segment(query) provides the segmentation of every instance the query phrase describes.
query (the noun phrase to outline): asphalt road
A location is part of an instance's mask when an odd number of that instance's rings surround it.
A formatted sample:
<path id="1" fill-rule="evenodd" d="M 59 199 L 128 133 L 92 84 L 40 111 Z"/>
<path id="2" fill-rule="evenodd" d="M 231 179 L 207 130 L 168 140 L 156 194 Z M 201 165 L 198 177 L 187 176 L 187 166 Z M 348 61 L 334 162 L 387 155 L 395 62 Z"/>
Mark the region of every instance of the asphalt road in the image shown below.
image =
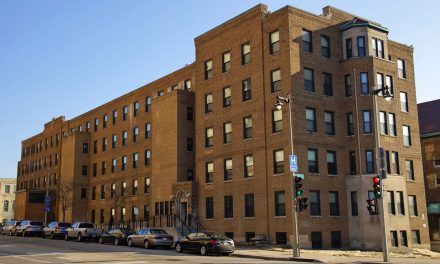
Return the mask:
<path id="1" fill-rule="evenodd" d="M 202 256 L 195 254 L 177 254 L 174 250 L 166 249 L 158 249 L 130 248 L 126 246 L 116 246 L 107 244 L 103 245 L 92 242 L 82 242 L 58 240 L 43 239 L 39 237 L 18 237 L 0 236 L 0 264 L 22 264 L 53 263 L 98 263 L 123 264 L 174 263 L 178 264 L 191 263 L 253 263 L 257 264 L 262 263 L 284 263 L 282 262 L 224 256 Z"/>

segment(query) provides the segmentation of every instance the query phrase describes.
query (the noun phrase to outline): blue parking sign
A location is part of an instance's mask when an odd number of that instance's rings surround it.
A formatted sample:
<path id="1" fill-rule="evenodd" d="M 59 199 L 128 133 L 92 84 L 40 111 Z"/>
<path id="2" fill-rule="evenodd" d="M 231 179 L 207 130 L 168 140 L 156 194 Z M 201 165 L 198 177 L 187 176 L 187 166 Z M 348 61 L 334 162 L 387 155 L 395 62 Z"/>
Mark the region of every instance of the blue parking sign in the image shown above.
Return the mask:
<path id="1" fill-rule="evenodd" d="M 290 171 L 293 172 L 298 172 L 298 168 L 297 157 L 296 155 L 289 155 L 289 159 Z"/>

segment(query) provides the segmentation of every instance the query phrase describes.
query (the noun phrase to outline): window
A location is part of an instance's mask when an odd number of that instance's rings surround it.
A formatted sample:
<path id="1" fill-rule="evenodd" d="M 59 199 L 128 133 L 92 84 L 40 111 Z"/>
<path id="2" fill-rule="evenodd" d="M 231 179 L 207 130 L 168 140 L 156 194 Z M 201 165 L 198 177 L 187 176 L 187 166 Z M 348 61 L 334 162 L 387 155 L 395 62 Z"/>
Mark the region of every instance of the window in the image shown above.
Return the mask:
<path id="1" fill-rule="evenodd" d="M 272 54 L 278 52 L 280 49 L 280 41 L 279 32 L 278 30 L 269 34 L 271 35 L 269 36 L 270 40 L 270 53 Z"/>
<path id="2" fill-rule="evenodd" d="M 232 180 L 232 159 L 225 159 L 224 162 L 224 181 Z"/>
<path id="3" fill-rule="evenodd" d="M 93 186 L 92 189 L 92 200 L 96 200 L 96 186 Z"/>
<path id="4" fill-rule="evenodd" d="M 310 215 L 313 216 L 319 216 L 321 215 L 320 200 L 320 192 L 318 191 L 310 191 Z"/>
<path id="5" fill-rule="evenodd" d="M 243 81 L 242 82 L 242 101 L 246 101 L 252 99 L 251 79 L 247 79 Z"/>
<path id="6" fill-rule="evenodd" d="M 398 242 L 397 231 L 390 231 L 391 241 L 391 246 L 394 247 L 398 247 Z"/>
<path id="7" fill-rule="evenodd" d="M 414 244 L 418 244 L 422 243 L 420 241 L 420 234 L 419 230 L 413 230 L 411 231 L 412 237 L 412 243 Z"/>
<path id="8" fill-rule="evenodd" d="M 97 175 L 97 163 L 93 163 L 92 168 L 92 173 L 93 177 L 96 177 Z"/>
<path id="9" fill-rule="evenodd" d="M 349 157 L 350 175 L 352 175 L 356 174 L 356 156 L 355 151 L 350 151 L 349 153 Z"/>
<path id="10" fill-rule="evenodd" d="M 127 119 L 128 111 L 128 106 L 123 106 L 123 120 L 125 121 Z"/>
<path id="11" fill-rule="evenodd" d="M 304 68 L 304 87 L 305 91 L 310 92 L 315 92 L 314 81 L 314 72 L 312 69 Z"/>
<path id="12" fill-rule="evenodd" d="M 98 129 L 99 123 L 99 118 L 95 118 L 94 127 L 94 128 L 95 133 Z"/>
<path id="13" fill-rule="evenodd" d="M 137 152 L 136 152 L 134 153 L 133 154 L 133 161 L 132 166 L 133 168 L 137 168 L 137 167 L 139 156 Z"/>
<path id="14" fill-rule="evenodd" d="M 159 97 L 164 95 L 164 91 L 163 90 L 159 90 L 161 91 L 158 91 L 158 95 Z"/>
<path id="15" fill-rule="evenodd" d="M 214 217 L 214 198 L 212 197 L 206 197 L 206 212 L 205 210 L 206 219 L 213 219 Z"/>
<path id="16" fill-rule="evenodd" d="M 138 186 L 138 182 L 137 180 L 133 180 L 132 183 L 132 195 L 136 195 L 137 194 Z"/>
<path id="17" fill-rule="evenodd" d="M 194 177 L 194 173 L 193 169 L 187 169 L 187 181 L 193 181 Z"/>
<path id="18" fill-rule="evenodd" d="M 106 161 L 102 161 L 101 166 L 101 174 L 104 175 L 106 174 Z"/>
<path id="19" fill-rule="evenodd" d="M 286 216 L 286 203 L 285 192 L 283 191 L 276 191 L 274 192 L 275 200 L 275 216 Z"/>
<path id="20" fill-rule="evenodd" d="M 112 124 L 115 125 L 117 120 L 117 110 L 114 110 L 112 113 Z"/>
<path id="21" fill-rule="evenodd" d="M 126 190 L 126 186 L 127 186 L 125 181 L 124 180 L 121 184 L 121 196 L 125 196 Z"/>
<path id="22" fill-rule="evenodd" d="M 321 55 L 324 57 L 329 58 L 331 57 L 330 42 L 330 38 L 328 36 L 322 35 L 321 36 Z"/>
<path id="23" fill-rule="evenodd" d="M 88 152 L 88 143 L 83 143 L 83 153 L 87 154 Z"/>
<path id="24" fill-rule="evenodd" d="M 254 207 L 254 194 L 252 193 L 248 194 L 245 194 L 245 217 L 253 217 L 255 216 Z"/>
<path id="25" fill-rule="evenodd" d="M 282 131 L 283 127 L 282 118 L 282 110 L 274 110 L 273 113 L 272 130 L 273 133 Z"/>
<path id="26" fill-rule="evenodd" d="M 191 107 L 187 107 L 187 120 L 193 120 L 193 108 Z"/>
<path id="27" fill-rule="evenodd" d="M 312 32 L 305 29 L 303 29 L 302 32 L 302 39 L 303 51 L 306 52 L 313 52 L 312 39 Z"/>
<path id="28" fill-rule="evenodd" d="M 212 93 L 210 93 L 205 95 L 205 113 L 209 113 L 213 111 L 213 97 Z"/>
<path id="29" fill-rule="evenodd" d="M 271 93 L 273 93 L 281 90 L 281 73 L 280 69 L 276 69 L 276 70 L 271 71 Z"/>
<path id="30" fill-rule="evenodd" d="M 145 126 L 145 139 L 150 139 L 151 137 L 151 125 L 150 123 L 146 123 Z"/>
<path id="31" fill-rule="evenodd" d="M 112 159 L 112 163 L 111 172 L 114 173 L 116 169 L 116 159 L 114 159 L 116 158 Z"/>
<path id="32" fill-rule="evenodd" d="M 133 116 L 136 117 L 138 113 L 139 109 L 139 102 L 137 101 L 136 100 L 133 104 Z"/>
<path id="33" fill-rule="evenodd" d="M 284 173 L 284 151 L 282 150 L 276 150 L 273 152 L 274 166 L 273 164 L 274 174 L 280 174 Z"/>
<path id="34" fill-rule="evenodd" d="M 344 78 L 345 82 L 345 96 L 347 97 L 351 97 L 352 95 L 351 79 L 351 75 L 350 74 L 346 74 Z"/>
<path id="35" fill-rule="evenodd" d="M 204 76 L 205 80 L 207 80 L 211 78 L 212 78 L 212 60 L 207 60 L 209 61 L 205 61 L 204 66 L 205 71 L 203 72 L 205 72 Z"/>
<path id="36" fill-rule="evenodd" d="M 363 94 L 364 95 L 369 94 L 369 88 L 368 73 L 366 72 L 362 72 L 360 73 L 361 89 L 361 94 Z"/>
<path id="37" fill-rule="evenodd" d="M 214 166 L 213 162 L 207 162 L 206 165 L 205 172 L 206 170 L 205 179 L 206 183 L 212 183 L 213 181 Z"/>
<path id="38" fill-rule="evenodd" d="M 330 191 L 329 194 L 329 200 L 330 216 L 338 216 L 340 215 L 339 204 L 339 196 L 337 191 Z"/>
<path id="39" fill-rule="evenodd" d="M 252 130 L 253 126 L 252 121 L 252 116 L 248 116 L 243 118 L 243 138 L 246 139 L 252 138 L 253 135 Z"/>
<path id="40" fill-rule="evenodd" d="M 327 151 L 327 164 L 328 174 L 331 175 L 337 175 L 337 167 L 336 152 L 334 151 Z"/>
<path id="41" fill-rule="evenodd" d="M 393 80 L 392 76 L 386 75 L 385 80 L 385 84 L 389 89 L 390 95 L 394 97 L 394 93 Z"/>
<path id="42" fill-rule="evenodd" d="M 151 110 L 151 97 L 149 96 L 147 97 L 146 98 L 146 103 L 145 112 L 150 112 Z"/>
<path id="43" fill-rule="evenodd" d="M 417 205 L 416 196 L 414 195 L 410 195 L 408 196 L 409 204 L 409 212 L 412 217 L 418 216 L 418 212 Z"/>
<path id="44" fill-rule="evenodd" d="M 128 135 L 127 131 L 123 131 L 122 136 L 122 145 L 125 146 L 127 141 Z"/>
<path id="45" fill-rule="evenodd" d="M 82 176 L 87 176 L 88 172 L 88 170 L 87 165 L 82 165 Z"/>
<path id="46" fill-rule="evenodd" d="M 193 151 L 193 138 L 187 138 L 187 151 Z"/>
<path id="47" fill-rule="evenodd" d="M 241 55 L 242 65 L 243 65 L 247 64 L 251 62 L 251 48 L 250 43 L 246 43 L 241 45 Z"/>
<path id="48" fill-rule="evenodd" d="M 100 199 L 105 199 L 105 185 L 101 185 L 100 192 Z"/>
<path id="49" fill-rule="evenodd" d="M 335 129 L 334 116 L 334 112 L 330 112 L 326 111 L 325 114 L 325 133 L 328 135 L 335 135 Z"/>
<path id="50" fill-rule="evenodd" d="M 10 193 L 10 185 L 5 185 L 5 189 L 4 187 L 5 191 L 3 192 L 7 193 Z"/>
<path id="51" fill-rule="evenodd" d="M 184 89 L 190 91 L 191 91 L 191 80 L 189 79 L 187 80 L 185 80 L 184 83 Z"/>
<path id="52" fill-rule="evenodd" d="M 121 159 L 122 161 L 121 166 L 121 170 L 124 171 L 126 170 L 127 158 L 124 154 Z"/>
<path id="53" fill-rule="evenodd" d="M 387 197 L 388 205 L 388 213 L 394 215 L 396 214 L 395 201 L 394 195 L 394 191 L 388 191 Z"/>
<path id="54" fill-rule="evenodd" d="M 319 173 L 318 158 L 318 150 L 316 149 L 308 149 L 308 172 L 311 173 Z"/>
<path id="55" fill-rule="evenodd" d="M 227 195 L 229 196 L 224 196 L 224 218 L 233 218 L 233 196 L 231 195 Z"/>
<path id="56" fill-rule="evenodd" d="M 399 161 L 398 153 L 396 152 L 391 152 L 391 166 L 392 168 L 391 173 L 394 174 L 400 174 L 400 170 Z"/>
<path id="57" fill-rule="evenodd" d="M 102 151 L 105 152 L 106 151 L 107 143 L 107 139 L 105 136 L 102 140 Z"/>
<path id="58" fill-rule="evenodd" d="M 393 113 L 389 113 L 388 116 L 389 128 L 389 132 L 390 136 L 396 136 L 397 134 L 396 122 L 395 118 L 395 114 Z"/>
<path id="59" fill-rule="evenodd" d="M 316 112 L 314 108 L 306 108 L 306 122 L 307 132 L 317 132 L 316 119 Z"/>
<path id="60" fill-rule="evenodd" d="M 382 89 L 384 86 L 384 75 L 381 73 L 377 73 L 376 76 L 377 85 L 377 89 Z M 381 93 L 380 91 L 379 95 L 383 95 L 382 91 Z"/>
<path id="61" fill-rule="evenodd" d="M 347 59 L 352 57 L 353 56 L 352 49 L 353 49 L 352 44 L 352 40 L 353 39 L 349 38 L 345 40 L 346 50 L 346 57 Z"/>
<path id="62" fill-rule="evenodd" d="M 333 96 L 332 76 L 332 74 L 328 73 L 323 73 L 323 87 L 324 95 L 329 96 Z"/>
<path id="63" fill-rule="evenodd" d="M 96 139 L 94 142 L 93 149 L 93 153 L 96 154 L 97 154 L 98 145 L 98 141 Z"/>
<path id="64" fill-rule="evenodd" d="M 311 232 L 311 235 L 312 249 L 321 249 L 322 247 L 322 232 Z"/>
<path id="65" fill-rule="evenodd" d="M 371 116 L 371 112 L 369 111 L 363 111 L 363 130 L 364 134 L 371 134 L 372 132 Z"/>
<path id="66" fill-rule="evenodd" d="M 407 236 L 407 235 L 406 231 L 402 230 L 401 232 L 400 230 L 400 245 L 406 247 L 408 247 Z"/>
<path id="67" fill-rule="evenodd" d="M 384 135 L 387 135 L 388 133 L 387 121 L 386 116 L 387 116 L 386 113 L 381 111 L 379 114 L 380 126 L 380 133 Z"/>
<path id="68" fill-rule="evenodd" d="M 285 232 L 275 232 L 275 241 L 277 245 L 287 245 L 287 233 Z"/>
<path id="69" fill-rule="evenodd" d="M 358 57 L 365 57 L 366 55 L 365 41 L 365 37 L 364 36 L 361 36 L 357 37 L 357 43 L 358 53 Z"/>
<path id="70" fill-rule="evenodd" d="M 249 154 L 251 155 L 245 155 L 244 158 L 244 165 L 245 163 L 244 170 L 244 177 L 246 178 L 253 177 L 254 175 L 254 170 L 253 155 Z"/>
<path id="71" fill-rule="evenodd" d="M 150 178 L 146 177 L 145 179 L 144 177 L 144 194 L 145 194 L 149 193 L 150 187 Z"/>
<path id="72" fill-rule="evenodd" d="M 347 113 L 347 135 L 350 136 L 354 135 L 354 130 L 353 113 L 351 112 L 349 113 Z"/>
<path id="73" fill-rule="evenodd" d="M 405 215 L 404 198 L 403 192 L 402 191 L 398 191 L 396 192 L 397 196 L 397 211 L 399 215 Z"/>
<path id="74" fill-rule="evenodd" d="M 116 134 L 113 134 L 112 139 L 112 149 L 116 148 L 117 136 Z"/>
<path id="75" fill-rule="evenodd" d="M 369 173 L 374 173 L 375 168 L 374 167 L 374 161 L 373 151 L 371 150 L 367 150 L 365 151 L 366 167 L 366 172 Z"/>
<path id="76" fill-rule="evenodd" d="M 87 189 L 85 188 L 81 188 L 81 194 L 80 195 L 81 199 L 86 199 L 87 197 Z"/>
<path id="77" fill-rule="evenodd" d="M 410 146 L 412 145 L 411 140 L 411 136 L 410 127 L 408 126 L 402 126 L 403 140 L 404 146 Z"/>
<path id="78" fill-rule="evenodd" d="M 145 149 L 145 159 L 144 164 L 145 166 L 149 166 L 151 162 L 151 152 L 148 148 L 146 151 Z"/>
<path id="79" fill-rule="evenodd" d="M 229 51 L 222 53 L 222 72 L 224 73 L 230 71 L 231 67 L 231 55 L 230 51 Z"/>
<path id="80" fill-rule="evenodd" d="M 384 45 L 383 40 L 381 40 L 376 38 L 372 38 L 372 42 L 373 56 L 380 58 L 384 58 Z"/>
<path id="81" fill-rule="evenodd" d="M 400 107 L 402 112 L 408 112 L 408 104 L 407 93 L 404 92 L 400 92 L 400 103 L 401 107 Z"/>
<path id="82" fill-rule="evenodd" d="M 358 206 L 357 197 L 357 193 L 356 191 L 352 191 L 351 194 L 351 215 L 354 216 L 358 216 Z"/>
<path id="83" fill-rule="evenodd" d="M 9 201 L 7 200 L 4 201 L 3 210 L 4 212 L 8 212 L 9 210 Z"/>
<path id="84" fill-rule="evenodd" d="M 228 123 L 224 123 L 223 128 L 224 126 L 224 143 L 227 144 L 225 143 L 230 143 L 232 140 L 232 125 L 229 121 Z"/>
<path id="85" fill-rule="evenodd" d="M 116 185 L 117 184 L 113 183 L 111 185 L 111 198 L 113 198 L 116 192 Z"/>
<path id="86" fill-rule="evenodd" d="M 398 73 L 398 77 L 404 79 L 406 78 L 406 72 L 405 61 L 401 59 L 398 59 L 397 62 Z"/>
<path id="87" fill-rule="evenodd" d="M 205 147 L 212 147 L 214 142 L 212 141 L 214 141 L 213 134 L 213 128 L 211 127 L 209 127 L 205 129 Z"/>
<path id="88" fill-rule="evenodd" d="M 415 180 L 414 175 L 413 161 L 411 160 L 405 160 L 405 164 L 407 176 L 407 180 L 412 181 L 414 181 Z"/>
<path id="89" fill-rule="evenodd" d="M 231 106 L 231 87 L 228 86 L 228 87 L 223 88 L 223 107 L 226 107 Z"/>

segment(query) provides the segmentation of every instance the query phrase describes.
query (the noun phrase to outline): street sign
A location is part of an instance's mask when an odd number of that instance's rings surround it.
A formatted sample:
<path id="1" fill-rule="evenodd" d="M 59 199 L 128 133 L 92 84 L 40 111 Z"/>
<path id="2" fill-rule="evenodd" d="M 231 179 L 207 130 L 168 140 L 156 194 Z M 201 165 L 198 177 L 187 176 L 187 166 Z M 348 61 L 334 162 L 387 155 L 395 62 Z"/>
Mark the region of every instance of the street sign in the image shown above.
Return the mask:
<path id="1" fill-rule="evenodd" d="M 45 203 L 50 203 L 51 200 L 50 196 L 45 196 Z"/>
<path id="2" fill-rule="evenodd" d="M 304 174 L 295 174 L 295 178 L 296 177 L 300 178 L 304 180 Z"/>
<path id="3" fill-rule="evenodd" d="M 293 172 L 297 172 L 298 170 L 297 156 L 295 155 L 289 155 L 289 159 L 290 171 Z"/>
<path id="4" fill-rule="evenodd" d="M 50 212 L 50 206 L 45 206 L 45 212 Z"/>

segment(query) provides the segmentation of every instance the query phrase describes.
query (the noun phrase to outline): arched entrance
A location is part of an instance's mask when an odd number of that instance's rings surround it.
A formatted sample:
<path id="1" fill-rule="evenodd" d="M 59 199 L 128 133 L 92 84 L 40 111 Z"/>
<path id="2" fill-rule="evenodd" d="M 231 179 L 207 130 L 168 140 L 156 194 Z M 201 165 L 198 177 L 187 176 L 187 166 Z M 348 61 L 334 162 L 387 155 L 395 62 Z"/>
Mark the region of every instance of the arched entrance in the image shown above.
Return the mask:
<path id="1" fill-rule="evenodd" d="M 176 205 L 176 215 L 186 224 L 188 221 L 188 209 L 190 193 L 188 193 L 183 190 L 179 190 L 176 195 L 175 203 Z"/>

